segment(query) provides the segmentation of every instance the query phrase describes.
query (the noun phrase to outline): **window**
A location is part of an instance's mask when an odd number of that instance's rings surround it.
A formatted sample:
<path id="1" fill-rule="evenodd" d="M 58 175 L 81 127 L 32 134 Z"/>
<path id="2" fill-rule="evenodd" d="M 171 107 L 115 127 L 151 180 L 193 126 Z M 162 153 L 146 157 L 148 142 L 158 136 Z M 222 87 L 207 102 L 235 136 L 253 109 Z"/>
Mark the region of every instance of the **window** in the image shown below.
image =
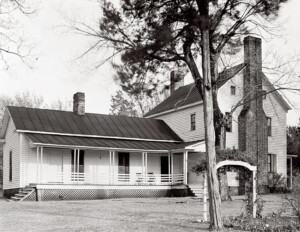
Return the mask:
<path id="1" fill-rule="evenodd" d="M 261 93 L 262 99 L 266 99 L 266 91 L 264 90 L 261 91 L 262 95 Z"/>
<path id="2" fill-rule="evenodd" d="M 226 124 L 226 132 L 232 132 L 232 115 L 228 112 L 225 113 L 227 119 Z"/>
<path id="3" fill-rule="evenodd" d="M 278 171 L 276 169 L 277 164 L 276 159 L 277 161 L 276 156 L 276 154 L 268 154 L 268 172 L 274 172 Z"/>
<path id="4" fill-rule="evenodd" d="M 191 131 L 194 131 L 196 129 L 196 125 L 195 116 L 197 114 L 191 114 Z"/>
<path id="5" fill-rule="evenodd" d="M 234 86 L 229 87 L 231 88 L 231 95 L 236 95 L 236 87 Z"/>
<path id="6" fill-rule="evenodd" d="M 272 122 L 271 118 L 267 117 L 267 130 L 268 136 L 272 136 Z"/>
<path id="7" fill-rule="evenodd" d="M 12 182 L 12 151 L 10 151 L 9 156 L 9 181 Z"/>
<path id="8" fill-rule="evenodd" d="M 77 152 L 78 150 L 71 150 L 71 163 L 72 167 L 71 167 L 72 172 L 75 172 L 84 173 L 84 150 L 79 150 L 79 159 L 78 158 L 78 154 Z M 74 152 L 76 151 L 75 158 L 74 156 Z M 79 161 L 79 164 L 78 162 Z"/>

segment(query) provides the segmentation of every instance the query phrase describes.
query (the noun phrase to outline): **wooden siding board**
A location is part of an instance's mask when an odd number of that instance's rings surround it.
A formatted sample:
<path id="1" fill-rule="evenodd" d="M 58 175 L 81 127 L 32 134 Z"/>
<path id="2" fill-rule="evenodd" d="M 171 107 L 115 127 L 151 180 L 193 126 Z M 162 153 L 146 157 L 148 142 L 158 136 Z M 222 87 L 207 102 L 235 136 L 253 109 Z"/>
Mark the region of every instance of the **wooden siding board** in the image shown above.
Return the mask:
<path id="1" fill-rule="evenodd" d="M 20 166 L 20 138 L 19 134 L 15 131 L 15 126 L 12 120 L 10 118 L 8 125 L 6 134 L 5 138 L 6 142 L 3 147 L 3 189 L 7 189 L 20 188 L 21 173 L 19 172 L 21 171 Z M 11 150 L 12 152 L 12 181 L 9 181 L 9 154 Z"/>
<path id="2" fill-rule="evenodd" d="M 155 117 L 158 119 L 164 120 L 172 130 L 182 138 L 185 142 L 189 142 L 199 140 L 203 140 L 204 138 L 204 128 L 203 109 L 203 105 L 196 105 L 198 106 L 193 106 L 188 108 L 176 111 L 162 115 Z M 196 113 L 196 129 L 193 131 L 190 130 L 190 116 L 192 113 Z"/>

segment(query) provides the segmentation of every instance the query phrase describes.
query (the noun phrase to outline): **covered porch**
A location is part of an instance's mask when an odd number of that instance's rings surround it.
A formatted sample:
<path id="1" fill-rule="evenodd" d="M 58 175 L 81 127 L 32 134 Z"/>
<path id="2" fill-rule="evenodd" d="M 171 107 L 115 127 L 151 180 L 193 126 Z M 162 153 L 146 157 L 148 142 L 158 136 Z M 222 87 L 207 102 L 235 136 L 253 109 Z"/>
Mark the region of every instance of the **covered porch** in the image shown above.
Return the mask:
<path id="1" fill-rule="evenodd" d="M 110 150 L 81 148 L 60 148 L 45 146 L 38 146 L 31 150 L 36 153 L 34 168 L 30 180 L 27 184 L 53 184 L 96 185 L 173 185 L 187 184 L 187 167 L 188 151 L 175 152 L 151 151 Z"/>

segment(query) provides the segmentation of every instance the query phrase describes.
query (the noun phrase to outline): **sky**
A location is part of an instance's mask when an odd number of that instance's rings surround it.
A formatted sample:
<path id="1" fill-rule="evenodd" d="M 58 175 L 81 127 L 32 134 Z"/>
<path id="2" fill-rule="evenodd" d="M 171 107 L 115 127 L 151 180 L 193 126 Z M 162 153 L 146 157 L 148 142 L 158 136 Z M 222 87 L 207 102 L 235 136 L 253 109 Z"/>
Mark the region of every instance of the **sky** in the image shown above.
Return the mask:
<path id="1" fill-rule="evenodd" d="M 24 65 L 20 60 L 13 58 L 9 58 L 9 67 L 0 68 L 0 94 L 11 96 L 18 92 L 20 93 L 28 91 L 34 94 L 43 96 L 46 103 L 51 104 L 51 102 L 58 99 L 65 100 L 71 100 L 75 92 L 85 92 L 86 98 L 86 112 L 109 114 L 111 96 L 120 88 L 113 78 L 114 71 L 108 62 L 97 69 L 93 69 L 93 60 L 83 59 L 76 59 L 79 55 L 87 49 L 91 41 L 86 37 L 75 34 L 67 28 L 66 18 L 71 18 L 93 24 L 96 23 L 101 13 L 97 0 L 32 0 L 37 11 L 33 17 L 20 17 L 19 27 L 24 33 L 24 40 L 31 42 L 34 46 L 31 57 L 31 67 Z M 290 0 L 280 11 L 278 21 L 282 27 L 282 38 L 273 38 L 267 41 L 263 41 L 263 51 L 275 50 L 287 57 L 295 55 L 300 55 L 300 32 L 299 27 L 300 17 L 299 13 L 300 7 L 300 0 Z M 289 103 L 293 106 L 294 110 L 288 114 L 288 124 L 296 125 L 300 117 L 300 97 L 296 95 L 287 94 Z M 295 68 L 300 77 L 300 62 Z M 190 81 L 187 78 L 186 83 Z"/>

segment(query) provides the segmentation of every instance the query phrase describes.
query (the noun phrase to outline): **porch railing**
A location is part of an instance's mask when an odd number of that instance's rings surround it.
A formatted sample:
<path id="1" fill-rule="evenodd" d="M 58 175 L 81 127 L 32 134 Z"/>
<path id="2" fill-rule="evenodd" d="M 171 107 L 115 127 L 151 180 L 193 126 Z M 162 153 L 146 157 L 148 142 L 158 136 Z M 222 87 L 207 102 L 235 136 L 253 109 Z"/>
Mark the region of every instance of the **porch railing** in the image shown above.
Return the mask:
<path id="1" fill-rule="evenodd" d="M 151 174 L 153 173 L 148 174 L 144 174 L 139 173 L 133 174 L 119 174 L 111 175 L 103 173 L 104 174 L 82 173 L 77 173 L 73 172 L 69 173 L 63 172 L 59 172 L 55 173 L 45 173 L 40 177 L 40 182 L 45 183 L 75 184 L 85 184 L 108 185 L 175 185 L 184 183 L 184 174 Z"/>

